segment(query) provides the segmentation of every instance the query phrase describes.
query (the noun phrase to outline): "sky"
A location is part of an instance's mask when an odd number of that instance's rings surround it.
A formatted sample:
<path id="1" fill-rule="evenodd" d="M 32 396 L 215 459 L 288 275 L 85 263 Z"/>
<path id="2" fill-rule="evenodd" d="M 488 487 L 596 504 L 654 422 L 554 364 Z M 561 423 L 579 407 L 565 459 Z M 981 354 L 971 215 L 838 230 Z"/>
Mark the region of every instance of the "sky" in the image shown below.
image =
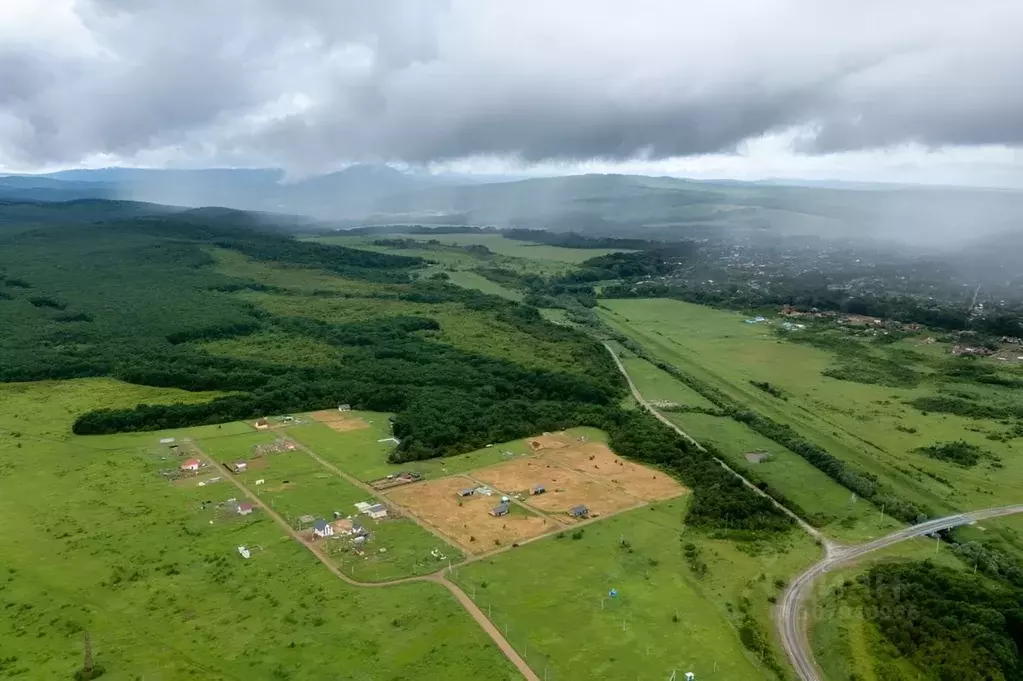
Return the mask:
<path id="1" fill-rule="evenodd" d="M 1023 187 L 1023 3 L 1018 0 L 719 0 L 708 4 L 672 0 L 230 0 L 19 0 L 0 3 L 0 172 L 37 172 L 74 167 L 282 167 L 295 177 L 326 172 L 353 163 L 388 163 L 425 170 L 496 174 L 619 172 L 697 177 L 838 179 Z"/>

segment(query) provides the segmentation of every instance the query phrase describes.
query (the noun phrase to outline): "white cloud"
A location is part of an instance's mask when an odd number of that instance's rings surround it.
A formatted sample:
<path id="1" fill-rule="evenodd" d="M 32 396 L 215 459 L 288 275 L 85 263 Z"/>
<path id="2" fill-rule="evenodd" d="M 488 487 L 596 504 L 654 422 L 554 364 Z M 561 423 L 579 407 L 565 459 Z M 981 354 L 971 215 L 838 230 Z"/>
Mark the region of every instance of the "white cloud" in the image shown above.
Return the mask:
<path id="1" fill-rule="evenodd" d="M 276 165 L 301 174 L 359 161 L 425 163 L 438 168 L 502 168 L 534 173 L 584 170 L 750 178 L 780 176 L 1021 185 L 1019 145 L 1023 144 L 1023 43 L 1018 38 L 1023 5 L 1015 0 L 903 0 L 895 4 L 878 0 L 724 0 L 696 5 L 667 0 L 518 0 L 373 0 L 240 0 L 153 2 L 125 0 L 18 0 L 0 8 L 0 154 L 0 168 L 26 170 L 103 162 L 187 165 Z"/>

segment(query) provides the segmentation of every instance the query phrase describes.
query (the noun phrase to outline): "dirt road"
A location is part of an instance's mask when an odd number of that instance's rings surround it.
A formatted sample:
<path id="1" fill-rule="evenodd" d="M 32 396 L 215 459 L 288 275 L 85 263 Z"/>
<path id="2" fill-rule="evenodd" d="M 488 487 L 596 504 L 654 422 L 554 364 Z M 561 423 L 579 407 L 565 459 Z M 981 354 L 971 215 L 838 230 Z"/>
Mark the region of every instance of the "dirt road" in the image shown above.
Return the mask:
<path id="1" fill-rule="evenodd" d="M 527 681 L 540 681 L 540 679 L 494 625 L 461 588 L 444 577 L 443 571 L 429 575 L 405 578 L 384 582 L 360 582 L 346 575 L 321 552 L 315 544 L 309 542 L 282 517 L 247 488 L 242 481 L 232 474 L 226 474 L 226 478 L 270 518 L 284 529 L 287 534 L 304 546 L 332 573 L 338 578 L 353 586 L 372 588 L 380 588 L 416 582 L 432 582 L 440 584 L 449 590 L 462 606 L 491 638 L 505 656 L 519 671 Z M 322 464 L 359 487 L 368 487 L 329 464 L 309 450 L 305 450 Z M 189 441 L 197 455 L 217 470 L 221 467 L 216 461 L 200 448 L 196 442 Z M 372 495 L 376 492 L 369 490 Z"/>
<path id="2" fill-rule="evenodd" d="M 712 457 L 721 466 L 730 473 L 740 479 L 746 486 L 759 495 L 768 499 L 778 508 L 797 523 L 802 529 L 810 535 L 824 548 L 826 555 L 839 550 L 839 546 L 831 540 L 825 537 L 815 528 L 748 480 L 718 457 Z M 684 438 L 701 451 L 708 451 L 686 432 L 662 414 L 645 399 L 638 389 L 618 356 L 608 343 L 603 344 L 613 358 L 618 369 L 626 379 L 632 395 L 637 402 L 659 420 Z"/>
<path id="3" fill-rule="evenodd" d="M 1019 513 L 1023 513 L 1023 505 L 1006 506 L 954 515 L 929 521 L 899 530 L 879 539 L 856 546 L 844 546 L 827 539 L 817 530 L 752 484 L 724 462 L 715 457 L 716 461 L 727 470 L 738 477 L 750 488 L 769 499 L 792 518 L 825 548 L 825 556 L 790 583 L 774 611 L 774 620 L 785 652 L 801 681 L 823 681 L 810 647 L 805 610 L 805 603 L 816 580 L 829 571 L 854 561 L 872 552 L 909 539 L 985 519 Z M 632 394 L 639 404 L 698 448 L 706 452 L 695 440 L 659 412 L 643 398 L 613 348 L 605 343 L 619 370 L 626 378 Z"/>

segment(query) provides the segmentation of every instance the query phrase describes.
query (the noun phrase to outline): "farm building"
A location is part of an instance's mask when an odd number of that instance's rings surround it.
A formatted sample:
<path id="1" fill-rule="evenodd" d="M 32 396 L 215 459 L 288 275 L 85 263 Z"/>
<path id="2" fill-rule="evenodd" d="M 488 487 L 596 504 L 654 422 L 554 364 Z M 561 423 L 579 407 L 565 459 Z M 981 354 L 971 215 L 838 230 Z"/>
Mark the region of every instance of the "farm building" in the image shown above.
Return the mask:
<path id="1" fill-rule="evenodd" d="M 366 513 L 373 504 L 366 502 L 358 502 L 353 504 L 360 513 Z"/>
<path id="2" fill-rule="evenodd" d="M 227 466 L 234 472 L 237 473 L 241 473 L 247 471 L 247 462 L 243 461 L 237 461 Z"/>
<path id="3" fill-rule="evenodd" d="M 589 516 L 589 510 L 586 506 L 582 505 L 578 505 L 569 510 L 569 515 L 574 518 L 585 518 Z"/>
<path id="4" fill-rule="evenodd" d="M 243 502 L 237 504 L 236 508 L 236 512 L 240 515 L 248 515 L 252 513 L 254 506 L 250 503 Z"/>
<path id="5" fill-rule="evenodd" d="M 531 494 L 534 495 L 545 494 L 546 490 L 545 486 L 541 485 L 535 485 L 531 490 Z"/>
<path id="6" fill-rule="evenodd" d="M 340 412 L 346 412 L 351 411 L 351 406 L 348 404 L 340 404 L 338 408 L 339 413 Z"/>
<path id="7" fill-rule="evenodd" d="M 459 491 L 458 494 L 459 497 L 467 497 L 471 496 L 475 493 L 475 489 L 471 488 L 467 488 Z"/>
<path id="8" fill-rule="evenodd" d="M 510 511 L 510 507 L 508 502 L 502 501 L 499 505 L 493 508 L 490 512 L 491 516 L 498 517 L 508 515 Z"/>
<path id="9" fill-rule="evenodd" d="M 315 517 L 309 514 L 299 516 L 299 522 L 303 525 L 308 525 L 316 521 Z"/>
<path id="10" fill-rule="evenodd" d="M 197 471 L 200 467 L 201 463 L 199 459 L 195 458 L 192 458 L 187 460 L 180 465 L 180 469 L 183 471 Z"/>
<path id="11" fill-rule="evenodd" d="M 372 519 L 381 519 L 387 517 L 388 513 L 387 507 L 378 503 L 369 507 L 366 512 Z"/>
<path id="12" fill-rule="evenodd" d="M 175 442 L 175 438 L 171 437 L 166 437 L 168 438 L 161 438 L 159 441 L 160 444 L 165 444 L 163 445 L 171 444 Z"/>
<path id="13" fill-rule="evenodd" d="M 352 523 L 352 534 L 357 537 L 366 537 L 369 533 L 363 525 L 359 523 Z"/>
<path id="14" fill-rule="evenodd" d="M 335 529 L 322 518 L 318 518 L 314 523 L 313 528 L 313 535 L 323 538 L 333 536 Z"/>
<path id="15" fill-rule="evenodd" d="M 267 419 L 263 418 L 255 422 L 255 428 L 258 430 L 264 430 L 269 429 L 270 425 Z"/>

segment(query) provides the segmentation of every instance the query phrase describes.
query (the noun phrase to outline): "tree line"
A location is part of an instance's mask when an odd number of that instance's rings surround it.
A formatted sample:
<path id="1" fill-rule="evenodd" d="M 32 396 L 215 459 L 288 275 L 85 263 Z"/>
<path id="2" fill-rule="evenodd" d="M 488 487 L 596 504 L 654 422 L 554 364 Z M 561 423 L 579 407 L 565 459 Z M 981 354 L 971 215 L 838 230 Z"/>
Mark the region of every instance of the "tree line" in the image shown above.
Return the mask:
<path id="1" fill-rule="evenodd" d="M 465 452 L 488 444 L 575 425 L 604 427 L 621 455 L 662 466 L 694 490 L 691 523 L 736 531 L 785 531 L 789 519 L 722 471 L 710 458 L 646 416 L 628 413 L 619 406 L 625 386 L 610 357 L 594 340 L 577 331 L 545 322 L 534 308 L 437 281 L 414 281 L 409 275 L 422 261 L 294 240 L 241 224 L 207 224 L 193 217 L 190 221 L 160 218 L 72 225 L 5 235 L 0 244 L 0 266 L 9 282 L 16 272 L 31 281 L 31 294 L 66 302 L 66 312 L 32 305 L 16 285 L 4 287 L 13 297 L 0 304 L 0 381 L 110 376 L 138 384 L 229 393 L 203 404 L 139 405 L 132 409 L 100 409 L 79 416 L 72 429 L 79 434 L 131 432 L 227 422 L 273 414 L 329 408 L 343 401 L 363 410 L 394 412 L 395 460 L 405 461 Z M 428 304 L 458 305 L 492 319 L 495 332 L 537 337 L 565 355 L 574 372 L 534 368 L 442 343 L 440 323 L 426 313 L 340 323 L 269 311 L 230 293 L 244 289 L 293 299 L 300 306 L 304 294 L 220 273 L 210 250 L 216 248 L 229 249 L 266 263 L 328 270 L 351 278 L 382 283 L 371 296 Z M 312 367 L 277 359 L 212 355 L 204 350 L 205 342 L 231 340 L 244 343 L 249 336 L 263 333 L 314 340 L 337 350 L 337 359 Z M 324 292 L 340 299 L 352 294 Z"/>

